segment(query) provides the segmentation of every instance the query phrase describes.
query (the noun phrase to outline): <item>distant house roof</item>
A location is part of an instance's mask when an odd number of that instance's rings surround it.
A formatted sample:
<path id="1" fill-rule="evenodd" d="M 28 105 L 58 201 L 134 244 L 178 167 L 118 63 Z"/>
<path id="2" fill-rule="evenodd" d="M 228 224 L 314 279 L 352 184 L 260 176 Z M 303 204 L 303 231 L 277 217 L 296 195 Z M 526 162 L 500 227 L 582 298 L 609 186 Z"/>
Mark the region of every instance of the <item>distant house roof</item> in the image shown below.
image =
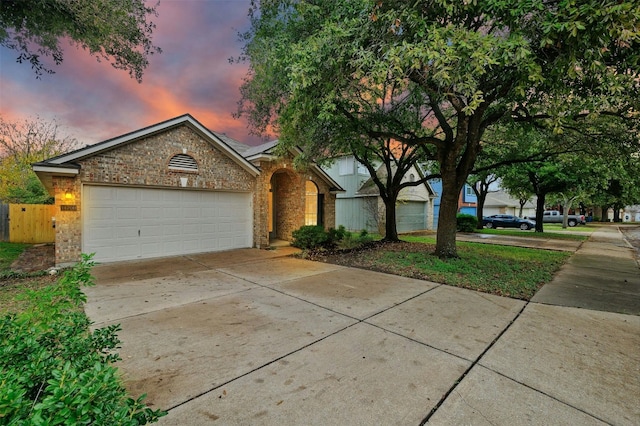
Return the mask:
<path id="1" fill-rule="evenodd" d="M 484 207 L 497 207 L 520 208 L 519 199 L 514 198 L 504 191 L 500 190 L 495 192 L 489 192 L 485 200 Z M 525 203 L 524 208 L 535 208 L 535 197 Z"/>
<path id="2" fill-rule="evenodd" d="M 379 189 L 371 177 L 365 181 L 357 191 L 356 194 L 364 196 L 371 195 L 379 195 Z M 386 178 L 387 174 L 387 170 L 383 163 L 377 170 L 376 173 L 379 178 Z M 430 196 L 436 196 L 435 192 L 427 180 L 421 185 L 424 185 L 427 191 Z M 418 177 L 415 179 L 418 180 L 424 178 L 424 175 L 418 167 L 413 167 L 409 170 L 412 170 L 418 173 Z M 398 168 L 394 165 L 392 165 L 392 171 L 395 172 Z"/>
<path id="3" fill-rule="evenodd" d="M 257 146 L 250 147 L 242 153 L 244 157 L 251 161 L 253 159 L 262 155 L 266 155 L 269 156 L 273 155 L 274 148 L 278 145 L 278 139 L 273 141 L 267 142 Z"/>

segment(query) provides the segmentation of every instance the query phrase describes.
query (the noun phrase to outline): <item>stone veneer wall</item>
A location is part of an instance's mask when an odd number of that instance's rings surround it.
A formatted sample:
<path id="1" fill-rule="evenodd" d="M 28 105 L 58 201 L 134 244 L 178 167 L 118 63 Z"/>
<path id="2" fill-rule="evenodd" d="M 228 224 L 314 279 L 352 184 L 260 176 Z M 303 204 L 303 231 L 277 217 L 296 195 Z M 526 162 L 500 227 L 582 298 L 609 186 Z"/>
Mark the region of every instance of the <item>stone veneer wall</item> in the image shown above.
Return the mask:
<path id="1" fill-rule="evenodd" d="M 101 184 L 142 187 L 171 188 L 181 187 L 180 178 L 187 178 L 187 187 L 192 189 L 255 192 L 255 178 L 226 155 L 201 137 L 187 126 L 181 126 L 156 135 L 145 138 L 78 162 L 82 166 L 78 178 L 52 177 L 57 209 L 56 222 L 56 264 L 66 264 L 75 262 L 80 259 L 82 236 L 81 212 L 82 208 L 82 184 Z M 197 160 L 198 172 L 172 171 L 168 169 L 168 162 L 174 155 L 185 153 Z M 60 205 L 72 203 L 76 206 L 77 211 L 61 211 Z M 73 200 L 67 199 L 65 195 L 71 190 Z"/>

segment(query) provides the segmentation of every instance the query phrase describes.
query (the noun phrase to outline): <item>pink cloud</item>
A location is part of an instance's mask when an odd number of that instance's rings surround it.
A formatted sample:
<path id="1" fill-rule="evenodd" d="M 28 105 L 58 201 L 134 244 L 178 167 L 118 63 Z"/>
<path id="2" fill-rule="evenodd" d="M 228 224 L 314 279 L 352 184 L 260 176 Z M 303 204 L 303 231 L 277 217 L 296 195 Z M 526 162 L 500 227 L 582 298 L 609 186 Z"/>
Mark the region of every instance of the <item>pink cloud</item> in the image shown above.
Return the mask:
<path id="1" fill-rule="evenodd" d="M 94 143 L 189 112 L 211 130 L 226 133 L 243 142 L 253 144 L 262 142 L 257 138 L 249 135 L 245 122 L 231 117 L 240 96 L 238 88 L 246 71 L 246 66 L 228 64 L 228 58 L 239 55 L 241 46 L 237 41 L 237 32 L 248 25 L 246 13 L 250 0 L 216 2 L 201 1 L 185 2 L 161 2 L 153 41 L 165 50 L 161 55 L 152 56 L 141 85 L 130 78 L 127 72 L 113 69 L 106 61 L 99 63 L 86 52 L 72 47 L 66 49 L 63 65 L 55 68 L 56 74 L 44 76 L 38 81 L 26 64 L 15 64 L 15 52 L 0 48 L 0 91 L 0 112 L 8 120 L 28 116 L 55 117 L 69 129 L 69 134 L 84 143 Z"/>

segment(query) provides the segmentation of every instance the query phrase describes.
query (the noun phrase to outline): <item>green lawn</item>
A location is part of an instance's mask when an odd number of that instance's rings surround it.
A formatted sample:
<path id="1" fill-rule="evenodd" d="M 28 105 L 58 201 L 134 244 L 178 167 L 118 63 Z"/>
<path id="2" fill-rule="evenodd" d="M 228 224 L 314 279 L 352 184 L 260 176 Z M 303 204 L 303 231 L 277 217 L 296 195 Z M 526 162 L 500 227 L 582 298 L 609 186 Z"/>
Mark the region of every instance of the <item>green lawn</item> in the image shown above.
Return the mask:
<path id="1" fill-rule="evenodd" d="M 13 261 L 30 245 L 28 244 L 11 243 L 5 242 L 0 242 L 0 272 L 8 270 Z"/>
<path id="2" fill-rule="evenodd" d="M 485 234 L 505 235 L 512 236 L 532 238 L 545 238 L 558 239 L 582 241 L 587 240 L 591 231 L 584 228 L 579 229 L 575 228 L 568 228 L 565 230 L 559 225 L 544 225 L 544 232 L 542 233 L 535 232 L 532 230 L 526 231 L 507 229 L 487 229 L 477 230 L 474 232 Z M 575 234 L 563 232 L 563 231 L 573 231 L 582 231 L 584 234 Z"/>
<path id="3" fill-rule="evenodd" d="M 554 274 L 573 253 L 488 244 L 457 242 L 459 259 L 442 260 L 433 255 L 435 241 L 433 237 L 402 237 L 404 241 L 421 244 L 386 244 L 374 250 L 365 250 L 348 254 L 348 261 L 343 254 L 337 257 L 336 262 L 352 266 L 441 283 L 519 299 L 529 300 L 541 286 L 551 281 Z"/>
<path id="4" fill-rule="evenodd" d="M 30 245 L 26 244 L 0 242 L 0 315 L 10 312 L 16 312 L 31 309 L 33 308 L 23 296 L 29 290 L 33 290 L 42 288 L 55 282 L 56 278 L 48 275 L 38 274 L 28 274 L 26 277 L 16 276 L 10 271 L 10 267 L 14 260 Z"/>

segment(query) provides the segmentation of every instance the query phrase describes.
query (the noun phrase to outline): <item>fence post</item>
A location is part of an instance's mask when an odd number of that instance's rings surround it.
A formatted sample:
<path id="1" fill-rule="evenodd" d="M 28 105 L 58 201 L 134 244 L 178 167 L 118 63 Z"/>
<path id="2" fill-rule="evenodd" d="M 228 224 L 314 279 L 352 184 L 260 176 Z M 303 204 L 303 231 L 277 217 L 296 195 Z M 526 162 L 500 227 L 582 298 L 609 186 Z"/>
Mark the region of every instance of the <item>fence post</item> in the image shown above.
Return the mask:
<path id="1" fill-rule="evenodd" d="M 0 204 L 0 241 L 9 241 L 9 204 Z"/>

